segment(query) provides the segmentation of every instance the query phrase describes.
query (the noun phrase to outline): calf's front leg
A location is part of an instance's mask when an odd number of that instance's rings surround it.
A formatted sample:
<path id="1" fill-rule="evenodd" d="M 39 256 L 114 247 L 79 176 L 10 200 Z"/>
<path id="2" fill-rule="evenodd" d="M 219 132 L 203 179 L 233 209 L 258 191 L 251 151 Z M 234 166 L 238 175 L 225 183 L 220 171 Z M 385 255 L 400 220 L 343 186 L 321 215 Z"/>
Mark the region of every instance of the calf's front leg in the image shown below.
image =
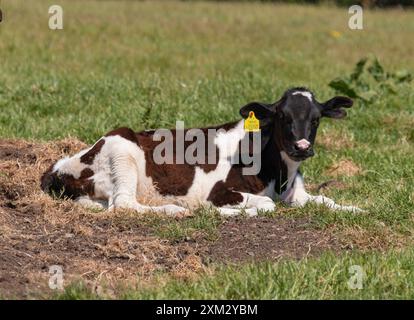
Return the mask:
<path id="1" fill-rule="evenodd" d="M 256 195 L 249 193 L 240 192 L 232 190 L 225 188 L 212 193 L 208 199 L 212 204 L 216 206 L 221 215 L 227 216 L 231 216 L 238 215 L 244 211 L 248 216 L 255 216 L 258 214 L 258 210 L 269 211 L 275 210 L 276 205 L 272 199 L 268 197 Z"/>
<path id="2" fill-rule="evenodd" d="M 298 173 L 295 178 L 294 182 L 293 187 L 281 194 L 281 200 L 293 206 L 301 207 L 302 206 L 309 202 L 313 202 L 317 204 L 322 204 L 333 210 L 337 210 L 355 212 L 362 212 L 363 210 L 354 206 L 346 206 L 337 204 L 331 199 L 322 195 L 314 196 L 306 192 L 302 175 Z"/>

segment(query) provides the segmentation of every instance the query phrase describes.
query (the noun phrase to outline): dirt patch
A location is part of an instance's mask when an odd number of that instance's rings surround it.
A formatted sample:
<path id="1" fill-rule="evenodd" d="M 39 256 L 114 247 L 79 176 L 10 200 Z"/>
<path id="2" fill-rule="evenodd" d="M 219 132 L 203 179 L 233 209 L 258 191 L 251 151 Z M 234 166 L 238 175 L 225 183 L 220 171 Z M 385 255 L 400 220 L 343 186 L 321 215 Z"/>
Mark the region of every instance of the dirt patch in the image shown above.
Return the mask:
<path id="1" fill-rule="evenodd" d="M 328 232 L 315 229 L 311 224 L 310 220 L 304 218 L 296 219 L 281 217 L 273 218 L 259 217 L 249 219 L 237 218 L 225 221 L 220 227 L 219 232 L 219 237 L 215 243 L 209 246 L 208 256 L 214 261 L 227 262 L 255 261 L 260 260 L 275 260 L 283 257 L 298 258 L 319 253 L 323 250 L 335 250 L 340 246 L 337 240 Z"/>
<path id="2" fill-rule="evenodd" d="M 343 159 L 338 162 L 333 164 L 329 169 L 328 167 L 327 173 L 331 176 L 336 177 L 341 176 L 345 176 L 349 177 L 357 175 L 361 173 L 362 169 L 356 164 L 352 161 L 347 159 Z"/>
<path id="3" fill-rule="evenodd" d="M 37 143 L 18 140 L 0 140 L 0 297 L 14 298 L 47 297 L 54 293 L 48 286 L 50 266 L 59 265 L 64 273 L 64 284 L 81 279 L 99 292 L 101 281 L 115 290 L 118 284 L 132 285 L 138 281 L 149 281 L 160 272 L 165 272 L 174 277 L 188 279 L 205 271 L 209 262 L 245 261 L 269 259 L 273 260 L 283 257 L 299 258 L 309 254 L 314 254 L 326 249 L 338 249 L 337 241 L 330 235 L 313 228 L 308 220 L 279 217 L 275 218 L 260 217 L 251 219 L 242 217 L 223 221 L 219 227 L 216 241 L 208 240 L 203 234 L 188 241 L 171 241 L 159 238 L 151 224 L 145 223 L 145 217 L 129 212 L 97 212 L 83 208 L 70 201 L 54 200 L 40 190 L 40 175 L 57 159 L 80 150 L 86 145 L 75 138 L 46 143 Z"/>
<path id="4" fill-rule="evenodd" d="M 332 150 L 338 150 L 346 148 L 353 148 L 355 145 L 354 137 L 347 131 L 323 130 L 318 133 L 317 143 L 322 145 L 326 148 Z"/>

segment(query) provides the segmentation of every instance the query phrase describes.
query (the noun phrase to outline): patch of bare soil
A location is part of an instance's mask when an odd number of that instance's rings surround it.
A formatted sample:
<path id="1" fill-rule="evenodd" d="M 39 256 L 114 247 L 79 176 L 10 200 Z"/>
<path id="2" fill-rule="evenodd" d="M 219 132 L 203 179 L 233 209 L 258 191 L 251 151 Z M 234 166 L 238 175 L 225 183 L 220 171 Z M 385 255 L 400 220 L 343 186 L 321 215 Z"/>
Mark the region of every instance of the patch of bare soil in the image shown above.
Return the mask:
<path id="1" fill-rule="evenodd" d="M 63 156 L 75 153 L 86 146 L 75 138 L 46 143 L 33 143 L 20 140 L 0 140 L 0 297 L 15 298 L 47 297 L 56 292 L 48 288 L 49 268 L 54 265 L 61 266 L 64 273 L 64 284 L 81 279 L 99 292 L 99 284 L 103 282 L 115 289 L 119 284 L 135 285 L 137 281 L 149 280 L 159 271 L 167 272 L 174 277 L 189 278 L 204 271 L 210 261 L 225 262 L 232 261 L 239 262 L 252 260 L 277 259 L 281 257 L 298 258 L 327 249 L 337 249 L 338 245 L 332 236 L 311 227 L 306 219 L 272 218 L 237 218 L 224 221 L 218 229 L 218 240 L 210 241 L 202 236 L 192 241 L 173 242 L 157 237 L 151 226 L 140 222 L 139 215 L 123 212 L 96 212 L 80 207 L 71 201 L 55 200 L 40 191 L 40 177 L 50 164 Z"/>
<path id="2" fill-rule="evenodd" d="M 321 130 L 318 134 L 318 143 L 331 150 L 339 150 L 345 148 L 353 148 L 355 145 L 354 138 L 349 132 L 345 131 L 339 132 L 341 131 L 325 130 Z"/>
<path id="3" fill-rule="evenodd" d="M 310 219 L 302 218 L 297 219 L 280 217 L 274 218 L 258 217 L 249 219 L 237 218 L 225 221 L 220 227 L 219 233 L 219 237 L 215 243 L 209 246 L 208 250 L 209 256 L 213 261 L 228 262 L 235 262 L 265 260 L 275 260 L 283 257 L 298 258 L 319 253 L 324 250 L 335 250 L 340 246 L 337 240 L 333 236 L 326 231 L 316 230 L 311 224 Z"/>

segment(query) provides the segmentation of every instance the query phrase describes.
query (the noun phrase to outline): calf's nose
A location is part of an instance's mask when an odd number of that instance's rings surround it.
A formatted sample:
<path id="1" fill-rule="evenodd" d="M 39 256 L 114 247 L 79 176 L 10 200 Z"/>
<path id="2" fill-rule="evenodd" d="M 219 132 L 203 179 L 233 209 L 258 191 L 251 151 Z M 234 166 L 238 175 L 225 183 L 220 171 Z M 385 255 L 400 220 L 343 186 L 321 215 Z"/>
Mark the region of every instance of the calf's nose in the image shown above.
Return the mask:
<path id="1" fill-rule="evenodd" d="M 309 149 L 311 144 L 310 143 L 310 142 L 305 139 L 302 139 L 295 142 L 295 147 L 296 149 L 301 151 L 305 151 Z"/>

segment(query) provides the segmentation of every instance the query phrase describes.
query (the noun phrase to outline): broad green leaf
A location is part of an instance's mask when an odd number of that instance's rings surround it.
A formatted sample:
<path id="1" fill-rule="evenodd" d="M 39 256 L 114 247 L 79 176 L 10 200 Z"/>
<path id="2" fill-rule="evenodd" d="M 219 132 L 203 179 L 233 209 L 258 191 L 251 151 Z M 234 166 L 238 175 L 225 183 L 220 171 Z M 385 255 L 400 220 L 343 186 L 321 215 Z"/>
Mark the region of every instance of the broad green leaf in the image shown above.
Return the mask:
<path id="1" fill-rule="evenodd" d="M 352 98 L 357 98 L 358 96 L 356 92 L 352 87 L 350 83 L 349 83 L 345 80 L 341 78 L 337 78 L 337 79 L 332 80 L 329 84 L 330 87 L 334 89 L 338 92 L 346 95 Z"/>
<path id="2" fill-rule="evenodd" d="M 372 75 L 377 82 L 380 82 L 385 80 L 386 78 L 386 73 L 385 73 L 383 68 L 377 58 L 375 58 L 371 65 L 367 68 L 368 72 Z"/>
<path id="3" fill-rule="evenodd" d="M 358 79 L 362 73 L 368 59 L 366 58 L 360 59 L 357 63 L 353 72 L 350 76 L 350 79 L 353 81 Z"/>

